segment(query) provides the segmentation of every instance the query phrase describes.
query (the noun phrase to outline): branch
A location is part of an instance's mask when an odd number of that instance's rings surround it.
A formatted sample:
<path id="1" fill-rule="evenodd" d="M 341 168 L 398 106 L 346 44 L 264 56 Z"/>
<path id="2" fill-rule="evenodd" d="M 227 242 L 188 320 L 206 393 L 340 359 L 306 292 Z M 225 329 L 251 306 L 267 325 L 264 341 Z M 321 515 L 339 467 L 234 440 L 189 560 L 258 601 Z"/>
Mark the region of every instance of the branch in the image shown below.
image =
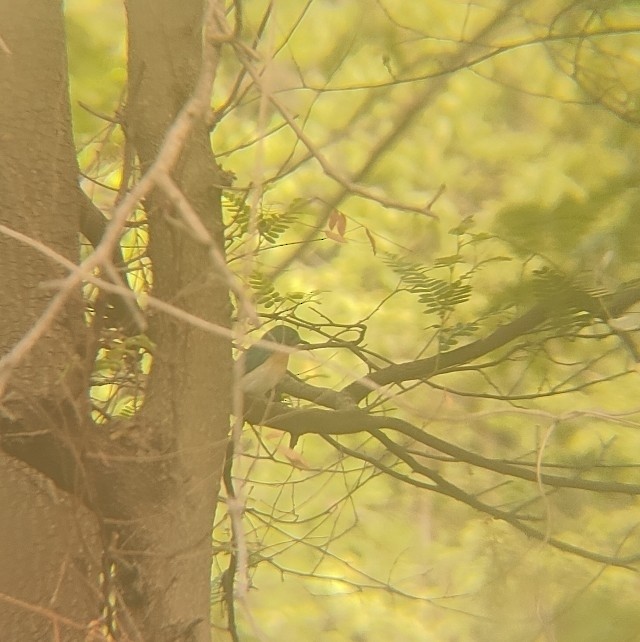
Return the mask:
<path id="1" fill-rule="evenodd" d="M 80 232 L 84 235 L 94 248 L 98 248 L 101 242 L 109 221 L 90 199 L 83 190 L 78 189 L 78 197 L 81 203 Z M 128 330 L 141 332 L 145 330 L 145 325 L 143 315 L 134 298 L 110 294 L 107 301 L 113 311 L 107 315 L 109 321 Z M 120 284 L 129 290 L 131 289 L 126 279 L 122 276 L 122 272 L 127 268 L 120 245 L 116 243 L 113 247 L 112 262 L 118 276 L 114 279 L 114 283 Z M 103 268 L 111 265 L 104 264 Z"/>
<path id="2" fill-rule="evenodd" d="M 486 337 L 450 351 L 414 361 L 389 366 L 369 374 L 366 378 L 351 383 L 341 391 L 356 401 L 362 400 L 372 389 L 380 386 L 412 380 L 427 379 L 450 368 L 470 362 L 495 350 L 502 347 L 539 327 L 545 322 L 561 315 L 579 310 L 588 312 L 597 318 L 606 319 L 617 317 L 640 299 L 640 281 L 635 280 L 625 285 L 616 293 L 597 298 L 576 291 L 576 297 L 562 302 L 555 299 L 537 304 L 523 315 L 504 325 L 499 327 Z"/>
<path id="3" fill-rule="evenodd" d="M 359 409 L 327 410 L 318 408 L 300 409 L 293 409 L 281 403 L 271 403 L 255 399 L 249 405 L 244 417 L 247 421 L 285 431 L 297 438 L 305 434 L 332 435 L 340 435 L 367 432 L 374 434 L 381 430 L 393 430 L 443 454 L 453 458 L 457 462 L 464 462 L 499 474 L 560 488 L 570 488 L 588 491 L 617 493 L 635 496 L 640 494 L 640 484 L 628 484 L 612 481 L 603 481 L 542 474 L 534 470 L 483 456 L 460 447 L 426 432 L 404 420 L 393 417 L 373 416 Z"/>
<path id="4" fill-rule="evenodd" d="M 384 472 L 416 487 L 432 490 L 462 503 L 482 513 L 504 521 L 529 537 L 548 544 L 557 549 L 595 562 L 629 569 L 639 560 L 639 555 L 620 557 L 595 552 L 553 537 L 525 523 L 515 514 L 487 504 L 448 481 L 439 473 L 421 464 L 402 447 L 381 431 L 392 429 L 453 458 L 457 462 L 465 462 L 501 474 L 558 488 L 571 488 L 590 491 L 620 493 L 630 495 L 640 495 L 640 485 L 573 478 L 544 474 L 473 453 L 429 434 L 402 420 L 385 417 L 373 417 L 358 409 L 333 411 L 317 409 L 292 410 L 283 404 L 256 402 L 250 405 L 247 420 L 286 431 L 297 437 L 303 434 L 336 435 L 366 431 L 383 444 L 385 448 L 408 466 L 414 474 L 430 480 L 427 482 L 407 476 L 365 454 L 340 446 L 339 450 L 368 462 Z"/>
<path id="5" fill-rule="evenodd" d="M 60 489 L 75 497 L 94 513 L 104 518 L 123 520 L 129 519 L 139 506 L 157 503 L 159 498 L 166 498 L 171 491 L 169 479 L 159 482 L 162 477 L 157 470 L 179 456 L 176 452 L 159 453 L 141 439 L 135 440 L 122 439 L 123 425 L 129 425 L 129 420 L 115 420 L 98 428 L 91 420 L 79 416 L 73 402 L 30 398 L 28 404 L 11 407 L 11 416 L 8 411 L 0 413 L 0 449 L 42 474 Z"/>
<path id="6" fill-rule="evenodd" d="M 633 570 L 633 566 L 639 559 L 638 554 L 625 557 L 609 556 L 586 549 L 552 537 L 548 537 L 548 534 L 526 524 L 513 513 L 504 511 L 480 501 L 477 497 L 469 494 L 462 489 L 448 481 L 437 472 L 418 463 L 414 458 L 409 456 L 400 446 L 388 438 L 378 430 L 371 432 L 389 451 L 394 453 L 399 459 L 409 465 L 414 472 L 418 472 L 430 479 L 436 484 L 435 491 L 461 502 L 478 511 L 504 521 L 527 536 L 548 544 L 559 550 L 573 554 L 586 559 L 607 565 L 615 566 Z"/>

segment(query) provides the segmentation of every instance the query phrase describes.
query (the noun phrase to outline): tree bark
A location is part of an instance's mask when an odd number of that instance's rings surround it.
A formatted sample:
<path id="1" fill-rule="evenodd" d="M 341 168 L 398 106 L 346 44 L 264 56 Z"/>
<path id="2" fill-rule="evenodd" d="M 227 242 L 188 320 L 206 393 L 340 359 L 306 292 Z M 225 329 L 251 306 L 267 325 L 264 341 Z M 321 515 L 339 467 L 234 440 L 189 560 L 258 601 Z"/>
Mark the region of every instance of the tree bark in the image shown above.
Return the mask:
<path id="1" fill-rule="evenodd" d="M 23 463 L 4 456 L 0 468 L 0 510 L 11 517 L 0 521 L 0 629 L 8 639 L 92 640 L 91 632 L 105 632 L 107 602 L 116 599 L 110 623 L 127 639 L 152 641 L 209 640 L 211 533 L 229 425 L 231 343 L 161 315 L 151 319 L 150 332 L 156 346 L 145 408 L 132 424 L 130 443 L 111 438 L 110 426 L 95 427 L 91 421 L 88 391 L 92 359 L 85 347 L 84 307 L 77 289 L 55 299 L 66 270 L 40 252 L 0 233 L 0 356 L 6 366 L 0 369 L 0 434 L 3 450 Z M 27 4 L 0 0 L 0 94 L 12 100 L 0 100 L 0 222 L 77 264 L 79 221 L 83 206 L 71 130 L 64 33 L 61 1 L 36 0 Z M 143 170 L 153 162 L 170 124 L 192 92 L 201 61 L 202 2 L 128 1 L 130 68 L 127 132 L 136 147 Z M 155 296 L 222 327 L 229 326 L 230 308 L 226 282 L 213 269 L 210 247 L 196 241 L 176 225 L 176 213 L 158 191 L 147 199 Z M 218 174 L 204 119 L 192 129 L 173 177 L 222 252 L 222 223 Z M 23 343 L 55 300 L 62 303 L 33 343 Z"/>
<path id="2" fill-rule="evenodd" d="M 188 326 L 166 316 L 154 316 L 150 322 L 150 334 L 157 347 L 148 386 L 148 398 L 141 417 L 149 438 L 167 458 L 156 483 L 161 490 L 156 501 L 144 505 L 142 513 L 135 515 L 135 529 L 127 549 L 137 548 L 141 556 L 135 561 L 149 589 L 136 615 L 146 640 L 174 639 L 209 640 L 210 574 L 212 555 L 211 531 L 229 424 L 230 374 L 231 357 L 230 342 Z M 144 170 L 154 161 L 168 128 L 194 89 L 202 58 L 202 1 L 194 0 L 178 3 L 169 0 L 129 0 L 126 4 L 129 29 L 129 97 L 126 126 Z M 204 319 L 228 327 L 230 310 L 226 283 L 214 270 L 208 247 L 194 240 L 176 222 L 179 217 L 158 189 L 146 201 L 154 279 L 154 295 Z M 215 185 L 221 183 L 211 149 L 204 119 L 196 123 L 185 143 L 173 177 L 221 251 L 223 247 L 220 193 Z"/>
<path id="3" fill-rule="evenodd" d="M 75 263 L 78 255 L 78 171 L 72 137 L 62 3 L 49 0 L 22 3 L 0 0 L 0 28 L 3 46 L 0 57 L 0 223 L 41 243 Z M 99 560 L 96 520 L 71 497 L 60 494 L 46 478 L 3 454 L 0 464 L 0 638 L 10 640 L 85 640 L 88 623 L 100 615 Z M 19 423 L 23 441 L 32 433 L 55 431 L 62 436 L 70 426 L 59 419 L 66 415 L 59 409 L 73 409 L 69 420 L 88 412 L 87 371 L 84 349 L 83 305 L 77 287 L 66 294 L 58 312 L 22 354 L 15 350 L 59 294 L 56 284 L 67 275 L 64 268 L 37 251 L 0 232 L 0 390 L 0 419 Z"/>

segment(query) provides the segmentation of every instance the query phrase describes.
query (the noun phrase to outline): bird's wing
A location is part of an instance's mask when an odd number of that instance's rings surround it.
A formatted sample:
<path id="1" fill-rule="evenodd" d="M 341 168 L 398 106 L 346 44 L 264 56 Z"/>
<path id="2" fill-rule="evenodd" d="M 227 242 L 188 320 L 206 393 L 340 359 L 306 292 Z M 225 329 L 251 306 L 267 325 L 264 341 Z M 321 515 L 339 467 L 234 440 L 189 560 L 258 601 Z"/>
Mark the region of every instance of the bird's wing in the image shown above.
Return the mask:
<path id="1" fill-rule="evenodd" d="M 272 352 L 260 347 L 252 347 L 245 353 L 244 372 L 246 374 L 252 371 L 267 361 Z"/>

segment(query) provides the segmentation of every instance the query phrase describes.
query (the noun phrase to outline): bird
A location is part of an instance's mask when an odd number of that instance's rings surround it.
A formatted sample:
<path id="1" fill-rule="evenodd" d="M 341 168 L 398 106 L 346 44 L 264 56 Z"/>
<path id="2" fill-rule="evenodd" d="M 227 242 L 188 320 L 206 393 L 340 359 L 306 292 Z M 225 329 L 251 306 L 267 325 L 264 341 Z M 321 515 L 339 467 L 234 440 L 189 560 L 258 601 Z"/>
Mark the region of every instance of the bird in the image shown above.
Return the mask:
<path id="1" fill-rule="evenodd" d="M 247 350 L 244 359 L 244 373 L 241 380 L 241 386 L 244 393 L 256 396 L 264 396 L 271 392 L 286 375 L 290 353 L 255 345 Z M 261 337 L 261 341 L 267 341 L 291 347 L 309 344 L 300 337 L 296 330 L 288 326 L 280 325 L 268 331 Z"/>

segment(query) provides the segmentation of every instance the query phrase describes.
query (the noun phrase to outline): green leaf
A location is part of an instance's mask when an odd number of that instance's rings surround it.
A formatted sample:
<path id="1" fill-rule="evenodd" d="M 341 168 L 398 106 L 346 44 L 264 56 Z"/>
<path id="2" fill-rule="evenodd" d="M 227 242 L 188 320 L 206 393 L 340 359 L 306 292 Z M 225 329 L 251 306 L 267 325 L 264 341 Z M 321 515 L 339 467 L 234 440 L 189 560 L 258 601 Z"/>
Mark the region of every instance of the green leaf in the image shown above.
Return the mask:
<path id="1" fill-rule="evenodd" d="M 463 257 L 458 254 L 454 255 L 441 257 L 436 258 L 434 262 L 434 267 L 446 267 L 460 263 L 463 261 Z"/>

